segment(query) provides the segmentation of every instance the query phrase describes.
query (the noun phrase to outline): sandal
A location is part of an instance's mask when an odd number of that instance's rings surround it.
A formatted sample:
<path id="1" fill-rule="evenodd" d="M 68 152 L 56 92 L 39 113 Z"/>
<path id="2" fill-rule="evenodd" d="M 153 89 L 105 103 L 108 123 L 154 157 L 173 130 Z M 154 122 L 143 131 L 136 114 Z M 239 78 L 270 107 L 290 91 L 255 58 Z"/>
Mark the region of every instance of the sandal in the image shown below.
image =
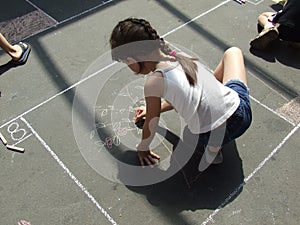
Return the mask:
<path id="1" fill-rule="evenodd" d="M 21 42 L 18 43 L 18 44 L 21 48 L 22 49 L 22 53 L 20 57 L 20 59 L 16 60 L 12 60 L 14 64 L 14 65 L 18 66 L 19 65 L 24 65 L 26 62 L 30 53 L 31 49 L 31 48 L 30 44 Z M 27 46 L 27 47 L 24 45 L 25 43 Z"/>

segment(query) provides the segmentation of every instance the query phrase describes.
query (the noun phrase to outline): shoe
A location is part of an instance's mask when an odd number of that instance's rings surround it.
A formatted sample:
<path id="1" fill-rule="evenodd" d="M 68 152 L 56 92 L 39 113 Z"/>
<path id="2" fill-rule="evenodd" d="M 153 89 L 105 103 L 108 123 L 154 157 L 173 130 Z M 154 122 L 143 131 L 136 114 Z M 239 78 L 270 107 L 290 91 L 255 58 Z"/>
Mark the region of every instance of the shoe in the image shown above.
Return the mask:
<path id="1" fill-rule="evenodd" d="M 221 150 L 220 150 L 215 158 L 212 163 L 213 164 L 221 164 L 223 161 L 223 156 Z"/>
<path id="2" fill-rule="evenodd" d="M 19 59 L 17 60 L 12 60 L 13 64 L 16 66 L 25 64 L 27 60 L 31 50 L 31 48 L 30 44 L 21 42 L 18 43 L 18 44 L 21 48 L 22 49 L 22 53 Z M 26 44 L 27 46 L 24 45 Z"/>
<path id="3" fill-rule="evenodd" d="M 268 45 L 269 43 L 277 39 L 279 35 L 279 33 L 276 27 L 270 27 L 272 28 L 264 29 L 261 33 L 260 31 L 259 35 L 252 40 L 251 40 L 250 44 L 253 48 L 261 50 L 265 49 Z"/>
<path id="4" fill-rule="evenodd" d="M 200 161 L 198 168 L 199 171 L 202 172 L 206 169 L 207 169 L 209 165 L 214 164 L 219 164 L 223 162 L 223 156 L 221 152 L 221 147 L 220 150 L 217 152 L 213 152 L 209 150 L 208 146 L 206 146 L 204 153 Z"/>

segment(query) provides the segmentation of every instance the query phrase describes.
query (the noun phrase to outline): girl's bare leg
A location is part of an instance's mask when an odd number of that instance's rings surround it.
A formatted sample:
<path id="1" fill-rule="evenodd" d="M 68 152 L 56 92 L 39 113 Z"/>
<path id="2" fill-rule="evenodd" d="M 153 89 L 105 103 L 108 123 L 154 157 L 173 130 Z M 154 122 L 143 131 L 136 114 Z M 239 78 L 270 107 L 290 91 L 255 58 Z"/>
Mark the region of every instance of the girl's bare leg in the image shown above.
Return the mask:
<path id="1" fill-rule="evenodd" d="M 218 65 L 214 72 L 215 78 L 221 82 L 221 83 L 225 83 L 231 80 L 236 79 L 241 81 L 247 85 L 246 73 L 244 63 L 243 55 L 240 49 L 236 47 L 232 47 L 225 51 L 222 59 Z M 204 155 L 203 155 L 198 167 L 199 171 L 203 171 L 212 163 L 221 163 L 223 160 L 222 154 L 218 154 L 222 146 L 210 146 L 208 145 L 205 149 Z"/>
<path id="2" fill-rule="evenodd" d="M 0 47 L 14 60 L 18 60 L 20 57 L 22 53 L 22 50 L 20 46 L 18 45 L 11 45 L 1 33 L 0 34 Z"/>
<path id="3" fill-rule="evenodd" d="M 225 51 L 225 52 L 222 59 L 217 67 L 214 72 L 215 77 L 222 83 L 225 83 L 230 80 L 235 79 L 239 80 L 246 84 L 247 84 L 246 74 L 243 56 L 242 52 L 239 48 L 235 47 L 232 47 Z"/>
<path id="4" fill-rule="evenodd" d="M 275 26 L 272 23 L 268 21 L 268 18 L 274 14 L 274 12 L 265 12 L 261 14 L 260 14 L 258 18 L 258 23 L 261 27 L 265 28 L 265 26 Z"/>

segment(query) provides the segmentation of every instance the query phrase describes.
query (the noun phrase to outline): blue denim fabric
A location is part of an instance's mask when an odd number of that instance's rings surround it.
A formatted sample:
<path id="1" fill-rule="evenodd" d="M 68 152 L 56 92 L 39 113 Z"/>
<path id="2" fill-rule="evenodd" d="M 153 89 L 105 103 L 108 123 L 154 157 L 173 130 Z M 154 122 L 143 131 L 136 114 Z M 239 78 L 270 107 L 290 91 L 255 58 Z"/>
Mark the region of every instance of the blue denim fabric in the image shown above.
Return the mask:
<path id="1" fill-rule="evenodd" d="M 222 144 L 223 145 L 241 136 L 249 127 L 251 123 L 252 119 L 252 114 L 251 107 L 249 99 L 249 92 L 247 87 L 242 81 L 236 80 L 230 80 L 224 85 L 232 89 L 238 93 L 240 100 L 240 105 L 234 113 L 226 122 L 227 123 L 221 126 L 221 127 L 216 129 L 224 133 L 224 138 Z M 210 137 L 211 132 L 215 132 L 218 133 L 218 131 L 210 131 L 210 132 L 199 134 L 199 142 L 204 145 L 207 145 Z M 226 124 L 226 130 L 223 128 Z"/>

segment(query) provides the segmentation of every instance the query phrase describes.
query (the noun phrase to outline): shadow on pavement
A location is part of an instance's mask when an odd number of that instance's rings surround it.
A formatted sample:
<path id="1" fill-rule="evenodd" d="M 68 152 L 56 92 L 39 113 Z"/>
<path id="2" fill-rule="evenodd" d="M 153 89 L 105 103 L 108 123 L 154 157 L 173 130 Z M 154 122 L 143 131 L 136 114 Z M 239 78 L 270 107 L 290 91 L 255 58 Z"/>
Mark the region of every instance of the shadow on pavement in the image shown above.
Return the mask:
<path id="1" fill-rule="evenodd" d="M 130 190 L 145 196 L 149 203 L 157 208 L 164 213 L 163 215 L 168 219 L 171 224 L 189 224 L 179 213 L 186 210 L 194 211 L 201 209 L 212 209 L 222 208 L 232 201 L 242 192 L 244 181 L 244 177 L 241 158 L 240 158 L 234 141 L 224 146 L 223 150 L 224 162 L 218 165 L 212 165 L 202 173 L 198 171 L 198 166 L 204 150 L 203 146 L 198 146 L 190 159 L 181 170 L 171 177 L 159 183 L 145 186 L 125 186 Z M 188 151 L 189 146 L 183 142 L 186 140 L 181 141 L 179 137 L 169 131 L 164 131 L 166 139 L 173 144 L 177 151 Z M 120 160 L 131 165 L 140 165 L 135 151 L 128 150 L 119 156 Z M 119 177 L 122 181 L 122 176 L 128 175 L 119 170 Z M 164 132 L 160 126 L 158 133 Z M 172 158 L 171 163 L 170 167 L 172 167 Z"/>
<path id="2" fill-rule="evenodd" d="M 15 67 L 11 61 L 8 62 L 2 65 L 0 65 L 0 75 L 1 75 L 6 72 L 12 68 L 14 68 Z"/>
<path id="3" fill-rule="evenodd" d="M 23 65 L 18 65 L 16 64 L 11 60 L 6 63 L 2 65 L 0 65 L 0 76 L 4 73 L 13 68 L 18 67 Z"/>
<path id="4" fill-rule="evenodd" d="M 261 58 L 269 62 L 273 62 L 275 63 L 277 61 L 286 66 L 291 67 L 298 69 L 300 69 L 300 60 L 299 62 L 300 54 L 300 48 L 294 48 L 290 46 L 287 42 L 286 42 L 278 40 L 272 42 L 267 48 L 262 51 L 251 48 L 250 47 L 250 52 L 257 57 Z"/>

